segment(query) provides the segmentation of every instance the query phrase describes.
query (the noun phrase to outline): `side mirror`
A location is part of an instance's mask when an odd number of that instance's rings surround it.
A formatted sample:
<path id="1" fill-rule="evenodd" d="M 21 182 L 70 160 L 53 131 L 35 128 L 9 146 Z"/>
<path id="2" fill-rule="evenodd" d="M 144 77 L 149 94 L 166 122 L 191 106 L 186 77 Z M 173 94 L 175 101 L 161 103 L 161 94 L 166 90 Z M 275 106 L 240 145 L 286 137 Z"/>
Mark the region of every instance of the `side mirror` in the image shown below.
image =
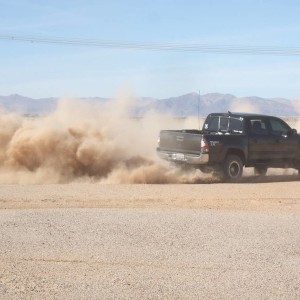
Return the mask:
<path id="1" fill-rule="evenodd" d="M 287 134 L 291 136 L 293 135 L 297 135 L 297 129 L 291 129 L 289 133 Z"/>
<path id="2" fill-rule="evenodd" d="M 291 129 L 288 131 L 283 133 L 282 136 L 286 138 L 286 137 L 290 136 L 297 135 L 297 130 L 295 129 Z"/>

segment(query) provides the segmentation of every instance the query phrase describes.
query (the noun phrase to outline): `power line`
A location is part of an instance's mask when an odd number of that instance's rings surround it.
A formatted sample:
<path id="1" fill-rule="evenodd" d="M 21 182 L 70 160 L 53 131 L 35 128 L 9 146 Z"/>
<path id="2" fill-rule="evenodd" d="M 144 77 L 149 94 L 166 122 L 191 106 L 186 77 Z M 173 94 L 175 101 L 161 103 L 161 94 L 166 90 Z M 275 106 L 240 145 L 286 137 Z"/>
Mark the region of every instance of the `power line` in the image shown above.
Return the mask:
<path id="1" fill-rule="evenodd" d="M 72 38 L 72 39 L 61 37 L 55 37 L 51 38 L 47 37 L 29 36 L 0 35 L 0 40 L 9 41 L 25 42 L 45 44 L 59 45 L 80 46 L 91 47 L 106 48 L 126 50 L 137 50 L 160 51 L 192 52 L 205 53 L 235 54 L 248 55 L 264 55 L 287 56 L 300 56 L 300 47 L 287 47 L 253 46 L 218 45 L 200 44 L 167 43 L 157 43 L 135 42 L 105 41 L 93 39 Z"/>

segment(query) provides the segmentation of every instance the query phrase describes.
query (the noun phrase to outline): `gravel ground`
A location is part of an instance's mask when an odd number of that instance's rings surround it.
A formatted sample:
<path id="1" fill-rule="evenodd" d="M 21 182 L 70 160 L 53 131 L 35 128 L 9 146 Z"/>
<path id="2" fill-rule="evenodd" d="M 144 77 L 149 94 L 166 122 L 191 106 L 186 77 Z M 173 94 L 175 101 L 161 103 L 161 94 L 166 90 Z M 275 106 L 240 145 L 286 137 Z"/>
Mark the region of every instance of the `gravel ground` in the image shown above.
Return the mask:
<path id="1" fill-rule="evenodd" d="M 86 184 L 24 186 L 0 186 L 0 299 L 300 299 L 300 184 L 295 181 L 284 182 L 266 182 L 262 183 L 183 185 L 108 185 Z"/>

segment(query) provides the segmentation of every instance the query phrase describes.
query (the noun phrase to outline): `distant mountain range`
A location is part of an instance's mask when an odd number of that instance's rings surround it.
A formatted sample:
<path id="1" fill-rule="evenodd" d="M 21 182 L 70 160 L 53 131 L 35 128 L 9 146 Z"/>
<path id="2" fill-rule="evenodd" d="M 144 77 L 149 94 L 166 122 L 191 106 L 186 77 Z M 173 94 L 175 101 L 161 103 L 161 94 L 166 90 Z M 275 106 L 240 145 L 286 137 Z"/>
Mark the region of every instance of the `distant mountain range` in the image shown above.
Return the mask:
<path id="1" fill-rule="evenodd" d="M 144 98 L 138 99 L 133 112 L 133 116 L 141 117 L 150 111 L 154 111 L 164 113 L 168 113 L 178 117 L 183 117 L 197 115 L 199 110 L 200 116 L 205 116 L 209 113 L 214 112 L 225 112 L 229 110 L 239 112 L 255 112 L 279 116 L 296 116 L 300 115 L 300 106 L 296 100 L 291 100 L 280 98 L 274 98 L 270 99 L 258 97 L 246 97 L 240 98 L 230 94 L 211 93 L 199 96 L 197 93 L 190 93 L 181 96 L 164 99 Z M 51 113 L 57 106 L 58 98 L 48 98 L 34 99 L 15 94 L 7 96 L 0 96 L 0 106 L 9 111 L 17 112 L 28 115 L 39 115 Z M 96 97 L 90 97 L 88 98 L 79 98 L 83 101 L 95 104 L 110 101 L 106 98 Z"/>

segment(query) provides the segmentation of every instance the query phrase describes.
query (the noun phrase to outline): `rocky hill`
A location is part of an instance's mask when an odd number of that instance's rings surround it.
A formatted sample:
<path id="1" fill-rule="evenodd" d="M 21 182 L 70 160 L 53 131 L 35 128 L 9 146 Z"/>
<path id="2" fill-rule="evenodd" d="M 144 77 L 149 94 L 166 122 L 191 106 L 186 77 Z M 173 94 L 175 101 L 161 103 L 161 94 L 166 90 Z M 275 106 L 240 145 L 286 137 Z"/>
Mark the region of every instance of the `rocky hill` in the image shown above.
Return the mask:
<path id="1" fill-rule="evenodd" d="M 254 112 L 274 115 L 279 116 L 296 116 L 300 115 L 299 105 L 297 101 L 280 98 L 274 98 L 270 99 L 253 96 L 240 98 L 230 94 L 211 93 L 199 96 L 197 93 L 191 93 L 180 96 L 165 99 L 143 98 L 138 99 L 134 108 L 134 116 L 142 116 L 151 111 L 167 113 L 180 117 L 195 115 L 199 114 L 204 116 L 211 112 L 235 111 L 244 112 Z M 15 94 L 7 96 L 0 96 L 0 106 L 9 111 L 19 112 L 23 114 L 34 115 L 46 114 L 52 112 L 57 107 L 58 98 L 50 98 L 34 99 Z M 102 103 L 108 99 L 97 97 L 91 97 L 87 98 L 79 98 L 84 101 L 95 103 Z"/>

